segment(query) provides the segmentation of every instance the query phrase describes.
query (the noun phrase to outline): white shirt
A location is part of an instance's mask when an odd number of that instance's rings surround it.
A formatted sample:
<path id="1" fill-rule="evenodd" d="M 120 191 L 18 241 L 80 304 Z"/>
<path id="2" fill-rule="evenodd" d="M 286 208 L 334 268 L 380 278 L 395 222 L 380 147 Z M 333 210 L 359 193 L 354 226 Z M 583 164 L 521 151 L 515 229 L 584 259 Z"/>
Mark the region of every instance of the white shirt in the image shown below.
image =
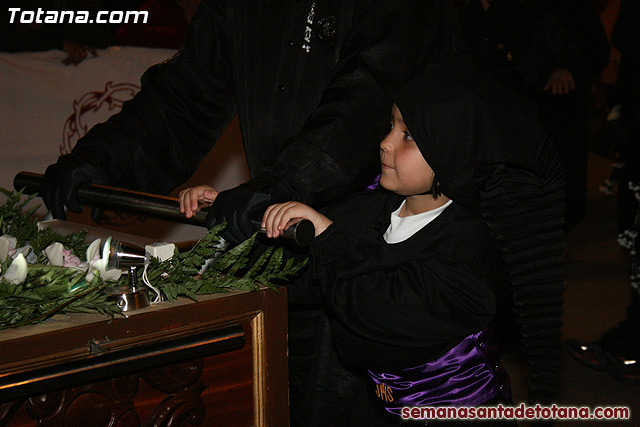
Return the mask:
<path id="1" fill-rule="evenodd" d="M 391 222 L 384 236 L 385 241 L 390 244 L 399 243 L 409 238 L 432 221 L 448 207 L 453 202 L 450 200 L 441 207 L 422 213 L 404 217 L 400 217 L 399 214 L 407 200 L 404 200 L 398 209 L 391 214 Z"/>

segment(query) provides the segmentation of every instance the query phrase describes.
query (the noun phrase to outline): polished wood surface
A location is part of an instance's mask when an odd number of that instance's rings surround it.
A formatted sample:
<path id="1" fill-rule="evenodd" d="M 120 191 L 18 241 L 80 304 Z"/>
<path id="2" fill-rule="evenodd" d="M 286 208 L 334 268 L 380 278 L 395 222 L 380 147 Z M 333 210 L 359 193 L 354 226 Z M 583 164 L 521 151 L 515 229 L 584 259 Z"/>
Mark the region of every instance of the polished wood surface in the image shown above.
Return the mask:
<path id="1" fill-rule="evenodd" d="M 255 292 L 239 292 L 208 297 L 197 303 L 183 300 L 173 304 L 160 304 L 111 320 L 95 315 L 60 316 L 42 324 L 0 331 L 0 426 L 95 426 L 182 425 L 186 424 L 245 426 L 288 425 L 288 399 L 286 291 L 265 290 Z"/>

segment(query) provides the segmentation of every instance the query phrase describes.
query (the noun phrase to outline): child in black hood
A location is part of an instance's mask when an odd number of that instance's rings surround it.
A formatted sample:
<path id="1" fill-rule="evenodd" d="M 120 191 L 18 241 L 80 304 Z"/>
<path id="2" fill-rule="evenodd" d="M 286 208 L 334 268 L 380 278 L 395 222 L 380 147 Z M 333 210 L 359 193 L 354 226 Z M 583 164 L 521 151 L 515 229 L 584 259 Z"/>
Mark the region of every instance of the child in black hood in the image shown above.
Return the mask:
<path id="1" fill-rule="evenodd" d="M 320 213 L 298 201 L 269 206 L 262 221 L 269 237 L 277 237 L 287 227 L 303 218 L 313 221 L 317 234 L 311 248 L 314 273 L 318 279 L 332 320 L 332 331 L 337 354 L 348 364 L 366 370 L 371 380 L 371 395 L 386 413 L 398 418 L 410 414 L 406 407 L 423 406 L 475 406 L 510 402 L 509 377 L 502 368 L 490 325 L 496 309 L 496 299 L 503 294 L 506 272 L 512 288 L 531 368 L 530 400 L 549 404 L 554 396 L 558 362 L 562 297 L 563 209 L 562 174 L 558 155 L 536 120 L 534 110 L 526 100 L 461 64 L 445 63 L 431 69 L 399 93 L 392 112 L 391 131 L 381 144 L 381 165 L 380 188 L 356 194 L 350 200 Z"/>

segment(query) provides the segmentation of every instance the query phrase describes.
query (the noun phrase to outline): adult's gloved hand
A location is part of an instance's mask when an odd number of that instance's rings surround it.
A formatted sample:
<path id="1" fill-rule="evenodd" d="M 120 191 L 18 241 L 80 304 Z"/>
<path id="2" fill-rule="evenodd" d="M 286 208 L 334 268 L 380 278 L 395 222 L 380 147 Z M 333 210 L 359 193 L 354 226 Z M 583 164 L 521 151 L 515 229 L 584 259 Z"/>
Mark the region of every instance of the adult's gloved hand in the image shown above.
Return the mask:
<path id="1" fill-rule="evenodd" d="M 218 224 L 228 223 L 221 236 L 233 246 L 240 244 L 251 236 L 255 231 L 250 220 L 256 216 L 260 216 L 269 205 L 279 201 L 283 197 L 281 188 L 287 188 L 282 182 L 272 177 L 258 177 L 236 187 L 219 193 L 215 199 L 206 216 L 205 225 L 209 229 Z"/>
<path id="2" fill-rule="evenodd" d="M 55 219 L 66 219 L 65 206 L 74 213 L 82 213 L 82 207 L 77 199 L 77 189 L 84 185 L 92 183 L 103 184 L 109 184 L 109 179 L 104 171 L 94 164 L 93 157 L 90 153 L 73 153 L 59 157 L 56 163 L 49 166 L 45 172 L 41 189 L 41 195 L 45 204 Z"/>

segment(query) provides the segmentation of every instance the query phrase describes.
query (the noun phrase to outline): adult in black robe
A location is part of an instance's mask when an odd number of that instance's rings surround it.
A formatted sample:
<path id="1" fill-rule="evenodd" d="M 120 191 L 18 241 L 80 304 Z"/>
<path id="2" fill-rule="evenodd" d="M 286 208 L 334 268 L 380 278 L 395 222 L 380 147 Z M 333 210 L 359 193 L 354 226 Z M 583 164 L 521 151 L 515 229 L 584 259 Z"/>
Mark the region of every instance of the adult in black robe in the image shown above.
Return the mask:
<path id="1" fill-rule="evenodd" d="M 250 217 L 273 201 L 295 199 L 319 205 L 363 186 L 376 172 L 377 144 L 384 131 L 390 105 L 389 95 L 429 63 L 457 49 L 455 14 L 449 1 L 387 0 L 251 0 L 206 0 L 201 3 L 188 28 L 184 46 L 176 56 L 149 69 L 142 77 L 142 90 L 107 122 L 96 126 L 74 146 L 72 153 L 47 169 L 42 194 L 54 217 L 64 218 L 63 205 L 75 211 L 81 209 L 74 196 L 79 184 L 90 180 L 138 190 L 164 194 L 188 180 L 236 113 L 239 117 L 245 151 L 252 180 L 236 188 L 218 194 L 207 223 L 227 222 L 226 239 L 237 243 L 252 234 Z"/>

